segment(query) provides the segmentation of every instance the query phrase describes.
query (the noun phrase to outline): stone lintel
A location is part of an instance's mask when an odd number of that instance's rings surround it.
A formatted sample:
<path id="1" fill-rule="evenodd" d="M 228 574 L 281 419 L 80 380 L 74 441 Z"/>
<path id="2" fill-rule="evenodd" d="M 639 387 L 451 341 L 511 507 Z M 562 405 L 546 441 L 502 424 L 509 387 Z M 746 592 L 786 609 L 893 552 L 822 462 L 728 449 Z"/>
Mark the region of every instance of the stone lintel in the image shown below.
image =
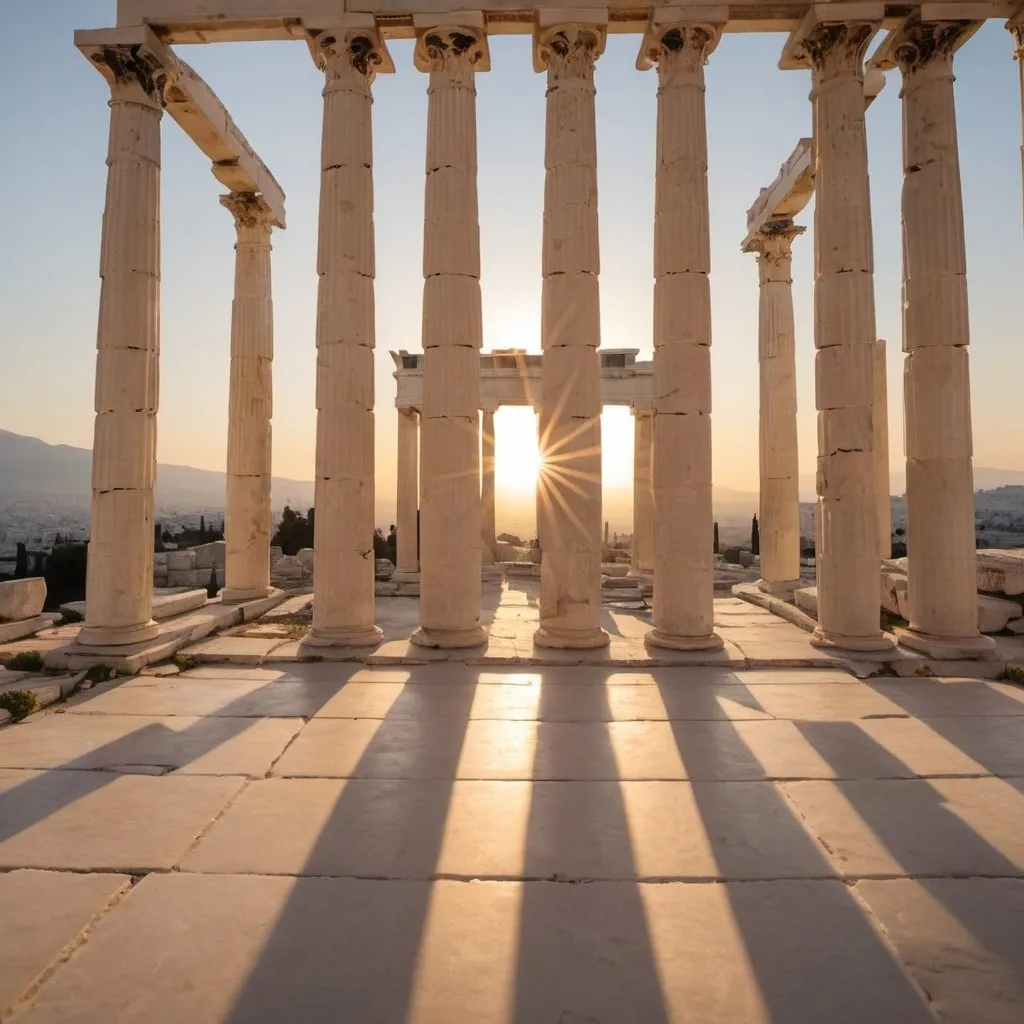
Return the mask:
<path id="1" fill-rule="evenodd" d="M 262 160 L 258 157 L 213 91 L 194 70 L 178 58 L 150 27 L 143 25 L 132 28 L 82 30 L 75 32 L 75 45 L 100 72 L 104 73 L 102 65 L 96 59 L 104 50 L 113 47 L 137 47 L 152 66 L 165 72 L 161 99 L 167 111 L 211 161 L 214 177 L 233 192 L 260 194 L 273 211 L 276 225 L 283 229 L 286 225 L 284 192 Z"/>
<path id="2" fill-rule="evenodd" d="M 951 42 L 953 51 L 959 49 L 981 26 L 991 10 L 991 3 L 933 4 L 924 5 L 886 33 L 883 39 L 866 63 L 866 68 L 870 70 L 887 71 L 896 67 L 895 51 L 899 45 L 907 40 L 908 33 L 915 25 L 937 23 L 962 25 L 962 30 Z"/>
<path id="3" fill-rule="evenodd" d="M 878 28 L 885 18 L 885 4 L 877 2 L 836 2 L 813 4 L 807 12 L 800 25 L 786 40 L 778 66 L 782 70 L 794 70 L 807 69 L 811 66 L 805 45 L 808 39 L 817 28 L 824 25 L 848 23 L 874 23 Z"/>
<path id="4" fill-rule="evenodd" d="M 798 143 L 793 152 L 783 165 L 774 181 L 764 189 L 747 213 L 747 235 L 742 245 L 743 251 L 750 251 L 749 245 L 765 225 L 774 221 L 790 220 L 804 209 L 813 194 L 814 184 L 813 139 L 803 138 Z"/>

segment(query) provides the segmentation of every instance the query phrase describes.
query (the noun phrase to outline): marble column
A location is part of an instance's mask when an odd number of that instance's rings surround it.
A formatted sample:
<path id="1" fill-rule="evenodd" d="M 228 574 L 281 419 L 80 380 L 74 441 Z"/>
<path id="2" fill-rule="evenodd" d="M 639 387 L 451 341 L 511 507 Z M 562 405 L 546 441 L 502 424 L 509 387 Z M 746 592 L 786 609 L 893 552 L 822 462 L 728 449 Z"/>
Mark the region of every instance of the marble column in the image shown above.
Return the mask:
<path id="1" fill-rule="evenodd" d="M 487 48 L 481 23 L 419 27 L 414 60 L 419 71 L 429 72 L 423 273 L 424 279 L 422 338 L 424 351 L 421 457 L 421 573 L 420 626 L 412 636 L 413 642 L 426 647 L 458 648 L 483 644 L 487 635 L 480 625 L 481 595 L 479 432 L 479 352 L 482 342 L 476 136 L 476 70 L 487 70 Z"/>
<path id="2" fill-rule="evenodd" d="M 252 193 L 232 193 L 220 201 L 233 214 L 236 230 L 235 290 L 232 310 L 225 524 L 225 585 L 220 598 L 226 603 L 247 601 L 266 596 L 270 591 L 271 487 L 272 465 L 271 440 L 273 333 L 273 312 L 271 292 L 271 239 L 274 215 L 265 201 Z"/>
<path id="3" fill-rule="evenodd" d="M 761 578 L 757 585 L 766 592 L 791 592 L 800 582 L 799 462 L 798 453 L 795 334 L 792 292 L 792 241 L 805 230 L 788 220 L 769 221 L 749 242 L 746 251 L 757 252 L 759 275 L 759 324 L 758 347 L 759 381 L 759 522 Z"/>
<path id="4" fill-rule="evenodd" d="M 818 625 L 811 642 L 819 646 L 863 651 L 882 650 L 892 645 L 880 628 L 880 575 L 873 419 L 876 346 L 873 274 L 873 254 L 863 78 L 863 54 L 879 24 L 869 21 L 814 23 L 793 46 L 811 68 L 816 161 L 815 244 L 815 362 L 818 433 L 817 491 L 819 495 L 817 569 Z"/>
<path id="5" fill-rule="evenodd" d="M 1008 20 L 1006 27 L 1014 38 L 1014 58 L 1018 64 L 1018 72 L 1020 88 L 1022 119 L 1022 133 L 1024 133 L 1024 10 L 1021 10 Z M 1024 142 L 1022 142 L 1021 150 L 1022 172 L 1022 185 L 1024 185 Z"/>
<path id="6" fill-rule="evenodd" d="M 533 638 L 538 645 L 557 648 L 595 648 L 608 644 L 609 636 L 601 627 L 602 486 L 601 447 L 599 265 L 594 66 L 605 44 L 604 26 L 572 23 L 536 29 L 535 68 L 547 74 L 545 177 L 542 265 L 542 391 L 540 407 L 541 467 L 539 534 L 543 541 L 539 611 L 540 625 Z"/>
<path id="7" fill-rule="evenodd" d="M 720 648 L 723 640 L 713 631 L 714 564 L 713 541 L 710 346 L 711 342 L 710 257 L 704 65 L 718 41 L 722 26 L 654 20 L 645 35 L 637 67 L 658 69 L 658 89 L 654 274 L 654 426 L 653 479 L 656 534 L 654 568 L 653 630 L 644 638 L 647 645 L 683 650 Z"/>
<path id="8" fill-rule="evenodd" d="M 89 55 L 111 87 L 107 183 L 100 260 L 101 286 L 98 317 L 91 517 L 87 575 L 85 621 L 77 642 L 91 646 L 120 646 L 151 640 L 160 630 L 152 615 L 155 481 L 159 367 L 160 296 L 160 194 L 162 85 L 139 47 L 112 46 Z"/>
<path id="9" fill-rule="evenodd" d="M 650 573 L 654 568 L 654 502 L 652 478 L 653 414 L 650 410 L 634 409 L 634 488 L 632 568 L 637 572 Z"/>
<path id="10" fill-rule="evenodd" d="M 884 339 L 877 339 L 875 349 L 873 425 L 875 464 L 875 495 L 876 499 L 879 553 L 880 558 L 889 559 L 892 555 L 892 528 L 888 417 L 886 343 Z"/>
<path id="11" fill-rule="evenodd" d="M 312 51 L 325 74 L 318 266 L 317 366 L 316 385 L 317 423 L 315 506 L 316 510 L 313 627 L 307 645 L 372 646 L 380 641 L 383 633 L 374 623 L 374 287 L 375 265 L 374 255 L 371 85 L 377 71 L 392 70 L 387 52 L 374 28 L 322 32 L 312 39 Z"/>
<path id="12" fill-rule="evenodd" d="M 483 410 L 482 415 L 481 444 L 482 455 L 481 500 L 481 556 L 486 564 L 493 564 L 497 554 L 496 524 L 495 448 L 494 410 Z"/>
<path id="13" fill-rule="evenodd" d="M 406 580 L 419 578 L 419 559 L 417 518 L 419 503 L 419 412 L 412 408 L 399 408 L 398 413 L 397 495 L 397 555 L 396 576 Z"/>
<path id="14" fill-rule="evenodd" d="M 978 632 L 971 408 L 968 353 L 969 329 L 963 213 L 954 100 L 953 53 L 977 28 L 976 22 L 923 22 L 911 17 L 895 31 L 888 48 L 903 77 L 902 99 L 904 180 L 902 193 L 903 239 L 904 379 L 907 509 L 909 629 L 900 633 L 901 644 L 938 658 L 982 657 L 994 644 Z"/>

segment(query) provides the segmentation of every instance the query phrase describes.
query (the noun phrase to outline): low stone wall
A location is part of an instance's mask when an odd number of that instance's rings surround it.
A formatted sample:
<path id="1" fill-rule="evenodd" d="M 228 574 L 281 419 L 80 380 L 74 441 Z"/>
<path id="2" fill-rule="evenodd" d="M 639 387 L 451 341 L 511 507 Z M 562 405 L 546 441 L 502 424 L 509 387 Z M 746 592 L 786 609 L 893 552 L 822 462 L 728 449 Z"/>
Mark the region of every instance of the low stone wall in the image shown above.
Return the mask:
<path id="1" fill-rule="evenodd" d="M 215 573 L 218 586 L 224 586 L 225 572 L 225 542 L 217 541 L 192 548 L 154 553 L 154 587 L 159 588 L 183 588 L 208 587 L 211 576 L 211 569 Z"/>

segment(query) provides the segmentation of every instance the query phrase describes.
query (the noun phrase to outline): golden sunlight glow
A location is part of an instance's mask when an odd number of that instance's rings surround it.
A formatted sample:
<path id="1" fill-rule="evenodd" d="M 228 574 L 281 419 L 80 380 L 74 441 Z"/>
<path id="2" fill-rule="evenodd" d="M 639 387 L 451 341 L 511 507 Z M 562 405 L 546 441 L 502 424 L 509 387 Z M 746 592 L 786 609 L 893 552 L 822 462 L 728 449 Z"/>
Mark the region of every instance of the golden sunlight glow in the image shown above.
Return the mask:
<path id="1" fill-rule="evenodd" d="M 536 415 L 531 408 L 523 406 L 502 406 L 495 414 L 495 487 L 504 492 L 522 496 L 534 494 L 540 467 L 540 458 L 537 435 Z"/>

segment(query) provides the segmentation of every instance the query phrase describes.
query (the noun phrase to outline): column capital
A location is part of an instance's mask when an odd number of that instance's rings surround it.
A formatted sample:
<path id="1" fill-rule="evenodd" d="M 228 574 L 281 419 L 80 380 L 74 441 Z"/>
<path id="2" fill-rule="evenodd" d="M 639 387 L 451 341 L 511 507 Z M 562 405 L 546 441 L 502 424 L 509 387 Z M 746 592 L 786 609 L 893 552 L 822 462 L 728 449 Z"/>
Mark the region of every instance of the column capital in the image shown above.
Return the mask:
<path id="1" fill-rule="evenodd" d="M 384 41 L 371 16 L 366 21 L 352 17 L 356 22 L 308 33 L 307 42 L 315 64 L 330 78 L 336 78 L 351 69 L 363 76 L 369 85 L 378 73 L 394 73 L 395 67 Z"/>
<path id="2" fill-rule="evenodd" d="M 162 63 L 159 56 L 144 44 L 127 43 L 82 47 L 83 53 L 105 79 L 111 88 L 112 101 L 133 102 L 163 110 L 166 105 L 166 91 L 174 75 Z"/>
<path id="3" fill-rule="evenodd" d="M 220 202 L 234 217 L 235 225 L 240 237 L 244 233 L 253 232 L 264 233 L 269 237 L 272 228 L 276 222 L 275 214 L 267 202 L 260 196 L 254 193 L 240 192 L 233 192 L 220 196 Z"/>
<path id="4" fill-rule="evenodd" d="M 787 219 L 768 221 L 746 242 L 743 252 L 755 252 L 761 257 L 771 261 L 790 258 L 793 239 L 805 232 L 806 228 Z"/>
<path id="5" fill-rule="evenodd" d="M 832 3 L 812 6 L 799 28 L 792 33 L 785 44 L 779 65 L 781 69 L 809 69 L 829 78 L 843 74 L 862 75 L 864 58 L 868 45 L 880 27 L 884 16 L 884 5 L 879 3 Z"/>
<path id="6" fill-rule="evenodd" d="M 719 43 L 723 27 L 728 18 L 728 8 L 718 8 L 698 9 L 693 13 L 702 15 L 701 20 L 679 17 L 675 8 L 667 8 L 653 13 L 644 34 L 636 64 L 637 70 L 647 70 L 662 66 L 662 62 L 669 62 L 692 75 L 708 63 L 708 59 Z"/>
<path id="7" fill-rule="evenodd" d="M 871 65 L 885 71 L 898 66 L 904 78 L 932 67 L 951 69 L 953 53 L 976 32 L 983 22 L 962 20 L 922 21 L 919 15 L 915 14 L 907 18 L 896 28 L 889 33 L 872 58 Z"/>
<path id="8" fill-rule="evenodd" d="M 1013 37 L 1015 46 L 1014 51 L 1014 59 L 1020 61 L 1024 55 L 1024 8 L 1023 8 L 1006 21 L 1005 27 Z"/>
<path id="9" fill-rule="evenodd" d="M 539 73 L 550 70 L 559 78 L 582 78 L 592 74 L 595 62 L 604 51 L 607 35 L 606 23 L 588 22 L 583 20 L 535 26 L 533 41 L 533 56 L 534 70 Z"/>
<path id="10" fill-rule="evenodd" d="M 490 70 L 490 57 L 482 12 L 459 12 L 448 15 L 414 15 L 416 42 L 414 50 L 414 65 L 418 71 L 427 73 L 435 71 L 464 71 L 473 72 Z"/>

